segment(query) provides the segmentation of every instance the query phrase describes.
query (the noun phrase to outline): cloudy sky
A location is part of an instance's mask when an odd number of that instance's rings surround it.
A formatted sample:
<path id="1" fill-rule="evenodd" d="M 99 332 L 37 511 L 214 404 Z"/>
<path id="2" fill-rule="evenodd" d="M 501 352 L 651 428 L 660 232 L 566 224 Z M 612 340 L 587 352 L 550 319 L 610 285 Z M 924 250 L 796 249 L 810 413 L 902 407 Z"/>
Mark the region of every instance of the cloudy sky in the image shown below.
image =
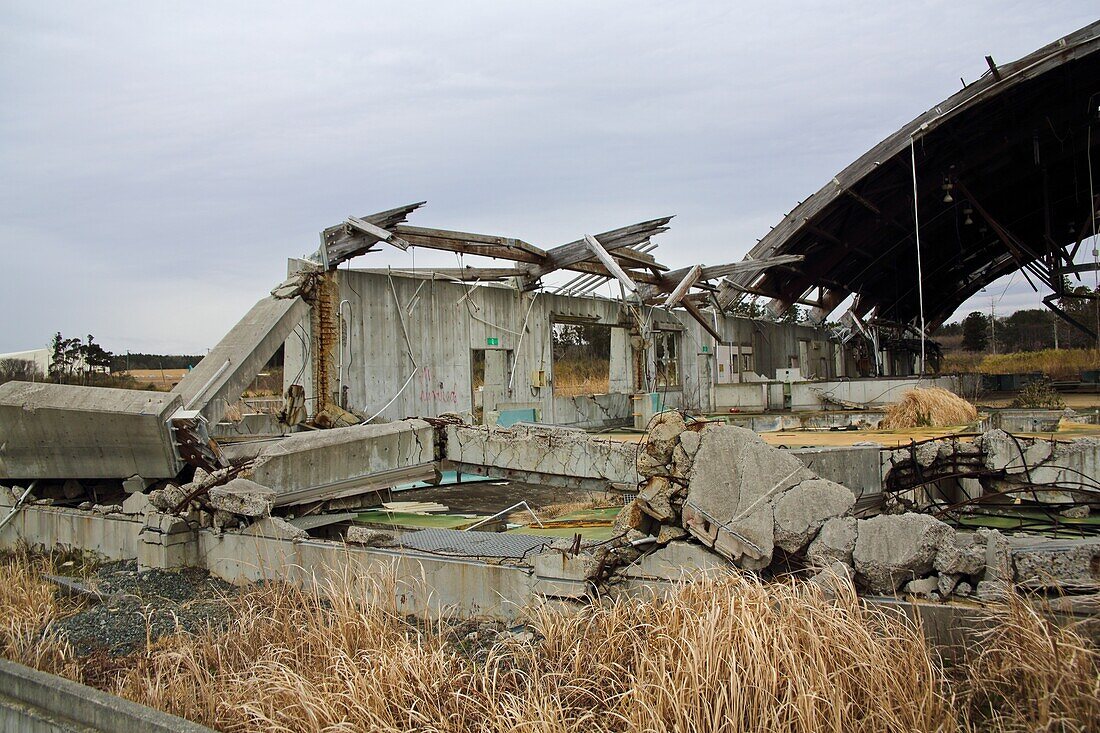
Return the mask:
<path id="1" fill-rule="evenodd" d="M 212 346 L 249 306 L 283 278 L 287 258 L 315 250 L 318 231 L 347 217 L 427 199 L 411 223 L 520 237 L 544 247 L 662 214 L 678 215 L 657 252 L 669 266 L 738 260 L 785 212 L 879 140 L 985 71 L 985 54 L 1009 61 L 1096 19 L 1096 1 L 748 4 L 679 2 L 248 3 L 244 2 L 5 2 L 0 5 L 0 249 L 4 270 L 0 298 L 0 352 L 44 346 L 53 332 L 92 334 L 112 351 L 201 352 Z M 998 305 L 998 313 L 1032 305 L 1038 299 L 1014 281 Z M 410 265 L 410 255 L 395 251 L 359 258 L 360 266 Z M 415 265 L 454 266 L 454 256 L 419 252 Z"/>

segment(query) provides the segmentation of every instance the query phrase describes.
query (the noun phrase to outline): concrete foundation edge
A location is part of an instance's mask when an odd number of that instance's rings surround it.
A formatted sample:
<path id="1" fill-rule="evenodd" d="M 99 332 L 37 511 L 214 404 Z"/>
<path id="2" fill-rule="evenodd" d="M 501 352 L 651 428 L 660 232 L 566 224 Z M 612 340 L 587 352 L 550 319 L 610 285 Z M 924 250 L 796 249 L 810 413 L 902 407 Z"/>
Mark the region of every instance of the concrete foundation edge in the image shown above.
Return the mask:
<path id="1" fill-rule="evenodd" d="M 0 658 L 0 730 L 17 731 L 24 733 L 55 733 L 91 730 L 118 733 L 211 733 L 211 729 L 75 682 Z"/>

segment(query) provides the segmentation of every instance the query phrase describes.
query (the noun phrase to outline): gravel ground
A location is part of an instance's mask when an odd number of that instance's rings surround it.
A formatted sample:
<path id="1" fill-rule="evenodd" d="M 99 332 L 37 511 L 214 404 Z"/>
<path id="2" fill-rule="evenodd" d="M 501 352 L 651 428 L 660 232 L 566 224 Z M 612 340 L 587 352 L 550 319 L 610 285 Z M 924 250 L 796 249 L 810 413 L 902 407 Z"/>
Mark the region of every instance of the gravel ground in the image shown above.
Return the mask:
<path id="1" fill-rule="evenodd" d="M 122 656 L 140 649 L 149 641 L 181 631 L 195 633 L 209 628 L 220 629 L 227 625 L 230 615 L 226 600 L 237 592 L 233 586 L 209 576 L 205 571 L 190 569 L 173 572 L 154 570 L 138 572 L 133 561 L 103 565 L 83 583 L 107 597 L 104 602 L 96 604 L 85 601 L 78 606 L 80 610 L 56 623 L 55 628 L 64 633 L 78 656 L 105 653 L 110 656 Z"/>

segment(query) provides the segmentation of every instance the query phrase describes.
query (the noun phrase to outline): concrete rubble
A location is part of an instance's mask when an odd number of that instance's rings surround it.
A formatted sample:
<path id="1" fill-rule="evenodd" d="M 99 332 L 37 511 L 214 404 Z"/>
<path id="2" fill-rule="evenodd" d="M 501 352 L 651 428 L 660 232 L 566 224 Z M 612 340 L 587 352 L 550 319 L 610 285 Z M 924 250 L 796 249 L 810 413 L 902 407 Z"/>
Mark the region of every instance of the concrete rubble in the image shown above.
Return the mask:
<path id="1" fill-rule="evenodd" d="M 639 447 L 636 466 L 640 479 L 638 497 L 625 506 L 615 522 L 628 547 L 618 549 L 628 565 L 616 575 L 637 579 L 640 567 L 656 568 L 649 557 L 678 551 L 686 567 L 712 566 L 718 556 L 726 565 L 759 572 L 784 572 L 801 565 L 808 570 L 812 581 L 833 593 L 839 578 L 872 595 L 907 595 L 939 601 L 951 597 L 998 598 L 1013 584 L 1026 587 L 1066 586 L 1084 591 L 1100 591 L 1100 541 L 1010 540 L 994 529 L 960 530 L 924 512 L 906 512 L 858 518 L 852 515 L 856 497 L 848 487 L 820 478 L 789 452 L 769 446 L 754 433 L 737 427 L 686 421 L 673 412 L 656 416 L 652 429 Z M 928 442 L 905 456 L 914 456 L 927 467 L 958 451 L 954 447 Z M 999 447 L 991 462 L 1003 468 L 1015 469 L 1001 435 L 989 435 L 984 442 Z M 1034 448 L 1035 441 L 1023 447 L 1028 460 L 1043 461 L 1075 450 Z M 968 455 L 983 456 L 980 446 L 963 448 Z M 710 560 L 704 564 L 697 555 L 710 551 Z M 636 545 L 648 546 L 649 552 L 637 553 Z M 694 548 L 688 556 L 676 548 Z"/>

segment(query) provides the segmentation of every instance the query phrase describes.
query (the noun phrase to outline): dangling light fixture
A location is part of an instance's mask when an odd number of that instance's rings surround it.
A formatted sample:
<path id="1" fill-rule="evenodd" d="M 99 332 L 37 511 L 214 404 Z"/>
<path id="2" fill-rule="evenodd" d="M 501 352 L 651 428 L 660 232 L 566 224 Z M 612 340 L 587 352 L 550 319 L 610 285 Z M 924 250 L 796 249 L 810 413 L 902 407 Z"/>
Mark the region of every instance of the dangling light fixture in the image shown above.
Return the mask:
<path id="1" fill-rule="evenodd" d="M 968 226 L 973 224 L 973 220 L 971 214 L 973 213 L 971 208 L 968 204 L 963 210 L 965 217 L 963 224 Z"/>
<path id="2" fill-rule="evenodd" d="M 947 204 L 953 203 L 954 200 L 952 194 L 953 184 L 949 181 L 945 179 L 945 181 L 942 186 L 945 193 L 943 200 L 944 203 Z"/>

